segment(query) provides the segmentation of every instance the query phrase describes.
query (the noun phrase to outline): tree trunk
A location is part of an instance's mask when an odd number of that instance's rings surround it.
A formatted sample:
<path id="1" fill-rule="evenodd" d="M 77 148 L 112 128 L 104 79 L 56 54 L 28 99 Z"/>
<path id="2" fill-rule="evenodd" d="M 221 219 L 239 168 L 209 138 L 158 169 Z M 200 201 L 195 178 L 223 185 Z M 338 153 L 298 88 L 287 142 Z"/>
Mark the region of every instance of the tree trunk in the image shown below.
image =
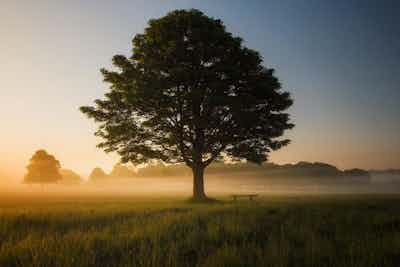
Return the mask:
<path id="1" fill-rule="evenodd" d="M 203 179 L 204 173 L 204 167 L 195 167 L 192 169 L 193 173 L 193 199 L 196 200 L 203 200 L 207 199 L 204 189 L 204 177 Z"/>

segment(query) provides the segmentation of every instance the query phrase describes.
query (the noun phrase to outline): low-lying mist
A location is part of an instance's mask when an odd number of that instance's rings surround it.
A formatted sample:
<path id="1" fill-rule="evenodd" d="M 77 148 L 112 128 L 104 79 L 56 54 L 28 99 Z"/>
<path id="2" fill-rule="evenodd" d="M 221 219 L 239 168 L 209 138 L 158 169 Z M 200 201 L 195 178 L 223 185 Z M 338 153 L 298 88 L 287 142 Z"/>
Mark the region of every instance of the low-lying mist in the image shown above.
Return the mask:
<path id="1" fill-rule="evenodd" d="M 376 193 L 385 194 L 400 193 L 400 174 L 399 170 L 375 171 L 369 171 L 358 169 L 340 170 L 334 166 L 324 163 L 300 162 L 296 164 L 277 165 L 271 163 L 256 165 L 247 163 L 233 164 L 212 164 L 205 171 L 205 188 L 208 195 L 216 197 L 234 194 L 258 194 L 262 195 L 281 194 L 351 194 L 355 193 L 368 194 Z M 170 196 L 187 197 L 191 196 L 193 183 L 190 169 L 183 165 L 168 165 L 158 164 L 138 169 L 128 166 L 117 164 L 110 173 L 106 173 L 100 168 L 95 168 L 87 178 L 82 178 L 72 170 L 60 169 L 62 179 L 52 183 L 40 183 L 40 179 L 34 183 L 24 183 L 15 179 L 0 179 L 0 191 L 2 196 L 33 196 L 37 198 L 50 196 L 54 198 L 72 196 L 122 196 L 127 197 L 142 196 L 157 197 Z"/>
<path id="2" fill-rule="evenodd" d="M 351 194 L 355 193 L 368 194 L 378 193 L 383 194 L 400 193 L 400 176 L 380 175 L 373 175 L 366 181 L 357 177 L 348 177 L 345 179 L 340 179 L 328 177 L 321 177 L 317 178 L 313 177 L 254 177 L 254 175 L 242 173 L 239 175 L 206 175 L 205 180 L 205 184 L 206 192 L 211 196 L 226 196 L 232 194 L 247 194 L 251 193 L 263 195 L 280 194 Z M 16 183 L 2 184 L 0 191 L 3 196 L 33 196 L 37 197 L 46 196 L 62 197 L 73 196 L 116 196 L 131 197 L 140 196 L 157 197 L 170 196 L 189 197 L 192 192 L 192 177 L 186 176 L 162 177 L 125 177 L 112 178 L 100 181 L 85 181 L 79 184 L 48 184 L 44 185 L 34 184 L 20 184 Z"/>

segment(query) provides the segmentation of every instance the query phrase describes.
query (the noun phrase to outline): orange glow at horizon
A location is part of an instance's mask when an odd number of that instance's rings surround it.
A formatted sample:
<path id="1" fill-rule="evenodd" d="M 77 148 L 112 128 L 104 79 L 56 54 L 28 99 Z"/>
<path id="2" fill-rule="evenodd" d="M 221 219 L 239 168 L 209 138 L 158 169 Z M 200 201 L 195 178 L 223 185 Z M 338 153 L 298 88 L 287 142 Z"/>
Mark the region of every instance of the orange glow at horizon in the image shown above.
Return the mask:
<path id="1" fill-rule="evenodd" d="M 119 159 L 115 154 L 107 154 L 95 147 L 99 140 L 93 135 L 96 125 L 81 114 L 78 108 L 83 105 L 89 105 L 97 98 L 101 98 L 107 89 L 99 72 L 100 67 L 108 67 L 114 54 L 130 55 L 132 35 L 142 32 L 149 19 L 162 16 L 172 9 L 192 7 L 202 9 L 208 14 L 223 19 L 228 29 L 246 40 L 246 45 L 260 51 L 267 63 L 277 70 L 276 75 L 282 80 L 283 88 L 293 94 L 294 106 L 289 110 L 296 128 L 286 134 L 293 142 L 279 151 L 271 153 L 269 161 L 280 164 L 302 161 L 330 163 L 341 169 L 355 168 L 372 169 L 400 168 L 400 130 L 398 97 L 391 90 L 383 91 L 391 85 L 399 85 L 392 79 L 381 85 L 382 80 L 400 76 L 394 72 L 398 70 L 394 56 L 387 66 L 395 66 L 376 84 L 371 85 L 370 92 L 365 89 L 370 83 L 364 69 L 351 73 L 360 65 L 372 70 L 376 61 L 366 62 L 361 50 L 350 50 L 338 58 L 329 44 L 334 43 L 340 48 L 353 45 L 345 37 L 318 43 L 325 49 L 314 52 L 314 39 L 298 41 L 303 35 L 311 38 L 319 35 L 309 31 L 307 26 L 298 34 L 299 27 L 288 19 L 284 9 L 282 15 L 276 17 L 271 13 L 263 18 L 251 18 L 260 23 L 260 29 L 245 30 L 242 22 L 229 12 L 214 8 L 214 3 L 178 3 L 174 1 L 163 1 L 159 3 L 128 3 L 114 5 L 109 1 L 93 4 L 68 1 L 18 1 L 5 0 L 0 11 L 0 74 L 1 78 L 0 93 L 1 135 L 0 142 L 0 181 L 2 175 L 20 181 L 25 173 L 29 159 L 36 150 L 45 149 L 60 161 L 62 168 L 71 169 L 85 177 L 98 165 L 108 172 Z M 261 37 L 260 31 L 269 25 L 281 25 L 285 31 L 272 28 Z M 348 55 L 357 55 L 353 62 L 347 61 Z M 255 6 L 248 4 L 249 10 L 255 10 Z M 371 48 L 366 48 L 365 53 L 369 55 Z M 354 41 L 357 48 L 361 42 Z M 336 80 L 336 76 L 341 76 L 341 81 Z"/>

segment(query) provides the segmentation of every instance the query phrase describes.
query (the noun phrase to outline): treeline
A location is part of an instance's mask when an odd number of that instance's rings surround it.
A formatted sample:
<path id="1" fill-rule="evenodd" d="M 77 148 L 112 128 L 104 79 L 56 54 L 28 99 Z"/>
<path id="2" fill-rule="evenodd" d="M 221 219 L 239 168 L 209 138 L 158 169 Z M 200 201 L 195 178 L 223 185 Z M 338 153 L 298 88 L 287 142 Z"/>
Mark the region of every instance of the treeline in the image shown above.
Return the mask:
<path id="1" fill-rule="evenodd" d="M 302 178 L 345 178 L 358 179 L 362 181 L 367 181 L 371 174 L 391 174 L 396 175 L 400 174 L 399 170 L 368 171 L 360 169 L 355 169 L 341 170 L 334 166 L 326 163 L 317 162 L 313 163 L 307 162 L 299 162 L 295 164 L 288 164 L 280 165 L 272 163 L 267 163 L 259 165 L 251 163 L 243 163 L 234 164 L 220 163 L 212 163 L 206 170 L 206 175 L 211 177 L 226 178 Z M 131 165 L 116 164 L 110 173 L 107 173 L 99 167 L 93 169 L 87 180 L 91 182 L 105 181 L 120 178 L 140 178 L 185 177 L 192 177 L 191 169 L 183 164 L 166 165 L 160 162 L 159 163 L 139 167 L 135 167 Z M 45 184 L 49 183 L 68 184 L 78 184 L 86 180 L 81 178 L 78 174 L 71 170 L 61 168 L 61 164 L 53 155 L 49 154 L 44 150 L 38 150 L 32 157 L 27 167 L 28 171 L 24 178 L 24 183 L 34 183 Z"/>
<path id="2" fill-rule="evenodd" d="M 145 166 L 140 168 L 136 168 L 128 165 L 118 164 L 115 165 L 112 170 L 109 174 L 105 173 L 101 168 L 97 167 L 92 171 L 89 177 L 89 181 L 99 181 L 111 178 L 125 178 L 156 177 L 160 177 L 183 176 L 190 176 L 192 171 L 183 164 L 169 165 L 165 165 L 160 163 L 158 164 Z"/>
<path id="3" fill-rule="evenodd" d="M 384 170 L 370 170 L 369 172 L 374 175 L 400 175 L 400 169 L 388 169 Z"/>
<path id="4" fill-rule="evenodd" d="M 370 177 L 369 172 L 361 169 L 340 170 L 335 166 L 324 163 L 318 163 L 300 162 L 296 164 L 289 164 L 281 165 L 270 163 L 260 165 L 249 163 L 238 163 L 234 164 L 218 163 L 211 164 L 206 170 L 206 175 L 219 176 L 227 176 L 231 177 L 244 175 L 248 176 L 267 177 Z M 155 165 L 150 165 L 140 168 L 136 168 L 120 164 L 115 165 L 111 172 L 107 174 L 100 168 L 95 168 L 89 177 L 89 181 L 96 181 L 112 178 L 168 177 L 190 176 L 192 171 L 183 164 L 167 165 L 160 163 Z"/>
<path id="5" fill-rule="evenodd" d="M 251 173 L 255 173 L 260 176 L 279 177 L 333 177 L 362 176 L 369 177 L 369 172 L 361 169 L 351 169 L 343 171 L 332 165 L 326 163 L 314 162 L 316 163 L 304 162 L 299 162 L 295 164 L 287 164 L 281 165 L 270 163 L 259 165 L 248 163 L 243 163 L 231 165 L 220 163 L 210 167 L 209 172 L 210 174 L 227 173 L 231 172 L 240 173 L 246 172 Z"/>

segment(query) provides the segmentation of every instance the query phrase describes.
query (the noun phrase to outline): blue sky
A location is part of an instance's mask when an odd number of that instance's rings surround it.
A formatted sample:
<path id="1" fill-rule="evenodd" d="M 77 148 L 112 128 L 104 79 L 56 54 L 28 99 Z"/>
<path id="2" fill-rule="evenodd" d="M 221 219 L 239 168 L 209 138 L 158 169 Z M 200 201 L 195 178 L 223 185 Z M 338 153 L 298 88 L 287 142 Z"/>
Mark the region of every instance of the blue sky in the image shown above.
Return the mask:
<path id="1" fill-rule="evenodd" d="M 213 17 L 222 19 L 229 31 L 245 40 L 245 45 L 261 52 L 266 66 L 275 68 L 284 88 L 292 93 L 295 103 L 290 112 L 296 127 L 288 135 L 293 141 L 291 145 L 271 155 L 272 161 L 283 163 L 303 160 L 328 162 L 343 168 L 357 167 L 368 168 L 400 168 L 400 26 L 400 4 L 396 1 L 296 1 L 120 1 L 21 1 L 1 0 L 0 16 L 0 74 L 2 82 L 0 86 L 0 111 L 2 115 L 1 148 L 0 168 L 9 172 L 24 173 L 23 167 L 35 149 L 44 148 L 56 155 L 64 166 L 85 174 L 98 165 L 108 169 L 119 159 L 114 155 L 107 155 L 95 148 L 97 141 L 93 135 L 95 125 L 78 112 L 78 106 L 91 104 L 94 99 L 102 96 L 107 89 L 99 72 L 100 67 L 109 67 L 112 56 L 117 53 L 130 54 L 132 36 L 142 32 L 149 19 L 160 17 L 173 9 L 196 8 Z"/>

